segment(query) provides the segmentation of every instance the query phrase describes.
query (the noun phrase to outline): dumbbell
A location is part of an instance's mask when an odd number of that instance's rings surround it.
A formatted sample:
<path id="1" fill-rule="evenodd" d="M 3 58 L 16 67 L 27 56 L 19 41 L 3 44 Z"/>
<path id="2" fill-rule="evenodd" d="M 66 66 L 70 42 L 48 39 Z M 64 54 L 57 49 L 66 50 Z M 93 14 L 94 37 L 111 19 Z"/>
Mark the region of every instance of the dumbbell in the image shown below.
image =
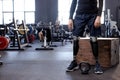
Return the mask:
<path id="1" fill-rule="evenodd" d="M 88 74 L 91 68 L 90 64 L 87 62 L 82 62 L 79 64 L 79 68 L 81 72 L 81 74 Z"/>

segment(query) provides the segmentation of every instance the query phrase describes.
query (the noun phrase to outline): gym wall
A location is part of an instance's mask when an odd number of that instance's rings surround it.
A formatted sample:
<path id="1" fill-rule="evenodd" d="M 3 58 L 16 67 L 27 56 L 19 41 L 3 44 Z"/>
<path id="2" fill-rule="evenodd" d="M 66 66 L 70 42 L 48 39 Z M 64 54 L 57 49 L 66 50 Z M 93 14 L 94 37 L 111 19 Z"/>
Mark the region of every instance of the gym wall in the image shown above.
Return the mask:
<path id="1" fill-rule="evenodd" d="M 47 22 L 47 23 L 51 21 L 54 23 L 57 17 L 58 12 L 57 8 L 58 10 L 58 0 L 36 0 L 36 5 L 35 3 L 36 7 L 35 5 L 36 9 L 35 16 L 35 23 L 38 23 L 40 21 Z"/>

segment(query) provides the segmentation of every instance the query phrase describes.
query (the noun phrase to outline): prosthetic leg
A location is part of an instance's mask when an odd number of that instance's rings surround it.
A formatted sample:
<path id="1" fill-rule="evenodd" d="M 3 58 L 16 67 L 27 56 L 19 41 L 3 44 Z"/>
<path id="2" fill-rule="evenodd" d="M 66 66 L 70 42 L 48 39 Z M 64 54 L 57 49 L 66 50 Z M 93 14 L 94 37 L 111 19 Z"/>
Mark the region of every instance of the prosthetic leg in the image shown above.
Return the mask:
<path id="1" fill-rule="evenodd" d="M 90 37 L 90 44 L 91 42 L 92 51 L 96 61 L 95 68 L 95 73 L 99 74 L 103 73 L 103 72 L 99 63 L 98 58 L 98 46 L 97 37 Z"/>
<path id="2" fill-rule="evenodd" d="M 73 37 L 73 60 L 76 60 L 76 58 L 79 48 L 79 42 L 78 37 Z"/>
<path id="3" fill-rule="evenodd" d="M 90 41 L 92 49 L 92 51 L 96 61 L 97 64 L 98 62 L 98 46 L 97 37 L 90 37 Z"/>
<path id="4" fill-rule="evenodd" d="M 71 72 L 77 69 L 79 69 L 79 67 L 77 63 L 76 57 L 78 52 L 79 46 L 78 42 L 79 42 L 78 38 L 77 37 L 73 37 L 73 60 L 68 67 L 66 71 L 67 72 Z"/>

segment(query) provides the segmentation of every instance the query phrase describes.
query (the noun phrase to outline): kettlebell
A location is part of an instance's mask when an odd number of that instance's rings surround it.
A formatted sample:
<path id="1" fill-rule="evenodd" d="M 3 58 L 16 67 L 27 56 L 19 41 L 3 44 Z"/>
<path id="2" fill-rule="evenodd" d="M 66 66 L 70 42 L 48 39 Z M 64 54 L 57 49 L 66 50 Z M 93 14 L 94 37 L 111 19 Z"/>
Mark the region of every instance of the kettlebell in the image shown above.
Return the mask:
<path id="1" fill-rule="evenodd" d="M 82 62 L 79 64 L 79 68 L 81 72 L 81 74 L 88 74 L 91 68 L 90 64 L 87 62 Z"/>

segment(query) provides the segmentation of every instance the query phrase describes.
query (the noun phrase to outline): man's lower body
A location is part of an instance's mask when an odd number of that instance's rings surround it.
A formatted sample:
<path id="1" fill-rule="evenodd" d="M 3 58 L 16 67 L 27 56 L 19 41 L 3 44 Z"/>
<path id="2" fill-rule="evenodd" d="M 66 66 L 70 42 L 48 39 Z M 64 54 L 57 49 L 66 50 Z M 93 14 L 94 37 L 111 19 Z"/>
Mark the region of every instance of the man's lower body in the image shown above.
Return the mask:
<path id="1" fill-rule="evenodd" d="M 97 36 L 100 36 L 101 32 L 101 29 L 99 28 L 95 28 L 94 26 L 94 22 L 96 18 L 97 15 L 95 14 L 83 14 L 79 15 L 76 15 L 74 21 L 73 36 L 74 36 L 73 39 L 73 60 L 68 67 L 66 71 L 69 72 L 73 71 L 79 68 L 78 66 L 76 57 L 78 52 L 79 46 L 78 41 L 79 43 L 79 38 L 77 37 L 83 37 L 83 35 L 85 28 L 86 24 L 88 26 L 90 33 L 90 42 L 92 49 L 92 51 L 96 61 L 95 68 L 95 73 L 103 73 L 103 72 L 100 65 L 98 61 L 98 47 Z"/>

